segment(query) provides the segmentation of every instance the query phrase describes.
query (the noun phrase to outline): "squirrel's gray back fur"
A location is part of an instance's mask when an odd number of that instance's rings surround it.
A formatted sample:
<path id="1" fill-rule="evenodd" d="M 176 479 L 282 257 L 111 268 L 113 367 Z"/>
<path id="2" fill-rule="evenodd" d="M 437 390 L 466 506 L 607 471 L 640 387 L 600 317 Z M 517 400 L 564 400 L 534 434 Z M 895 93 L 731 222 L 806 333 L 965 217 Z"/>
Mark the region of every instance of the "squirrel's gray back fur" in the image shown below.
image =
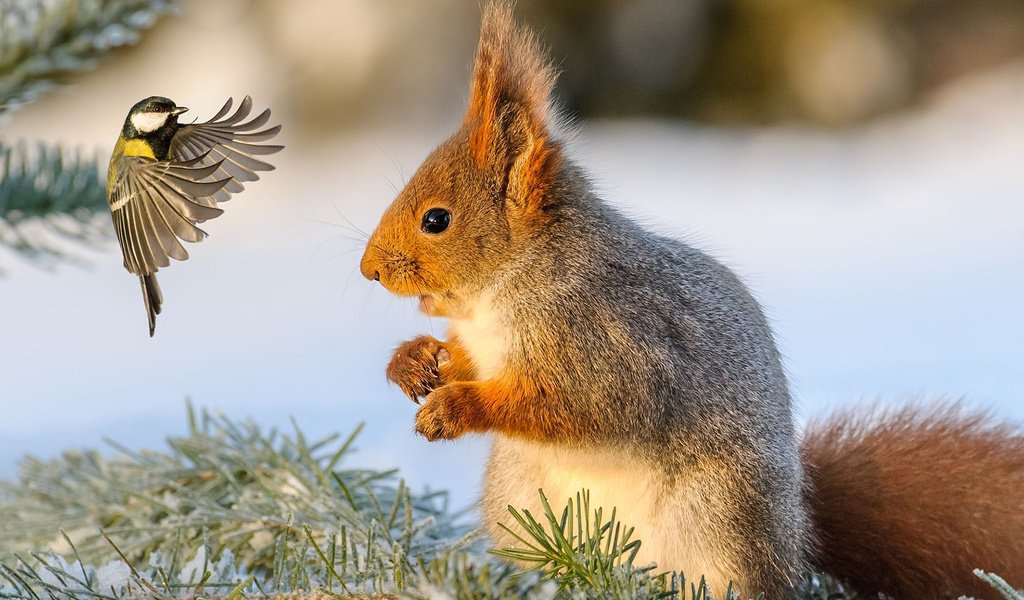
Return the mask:
<path id="1" fill-rule="evenodd" d="M 785 598 L 809 564 L 833 575 L 865 597 L 948 597 L 989 594 L 970 572 L 976 565 L 992 569 L 1009 579 L 1024 577 L 1024 521 L 1021 517 L 1024 441 L 1020 428 L 949 407 L 926 411 L 912 407 L 887 415 L 858 410 L 809 427 L 801 448 L 807 484 L 798 457 L 787 383 L 769 327 L 756 301 L 732 272 L 707 255 L 679 241 L 650 233 L 596 197 L 582 172 L 569 161 L 551 102 L 556 74 L 535 35 L 515 24 L 510 5 L 499 2 L 485 6 L 466 114 L 460 128 L 426 159 L 380 220 L 359 263 L 363 275 L 399 295 L 418 296 L 423 313 L 451 318 L 447 341 L 421 335 L 397 347 L 387 368 L 388 377 L 412 398 L 425 397 L 416 414 L 416 431 L 431 441 L 493 431 L 494 439 L 482 495 L 483 520 L 496 546 L 516 545 L 517 540 L 495 524 L 510 521 L 507 505 L 541 514 L 537 490 L 542 488 L 556 510 L 582 489 L 590 490 L 590 505 L 616 514 L 643 544 L 634 564 L 657 563 L 658 572 L 680 569 L 691 582 L 703 574 L 718 598 L 732 580 L 741 597 Z"/>
<path id="2" fill-rule="evenodd" d="M 536 487 L 543 487 L 556 507 L 567 499 L 552 494 L 574 492 L 570 486 L 601 488 L 618 477 L 623 486 L 640 485 L 648 472 L 656 473 L 648 490 L 652 514 L 631 514 L 632 506 L 617 506 L 622 520 L 650 537 L 639 536 L 661 558 L 667 544 L 682 558 L 697 556 L 696 564 L 658 564 L 663 568 L 703 568 L 722 575 L 756 573 L 747 590 L 772 589 L 803 571 L 809 531 L 801 499 L 801 474 L 786 378 L 768 324 L 757 302 L 733 272 L 706 254 L 679 241 L 651 233 L 595 196 L 577 168 L 567 163 L 546 223 L 494 280 L 489 290 L 515 334 L 508 347 L 509 363 L 533 365 L 537 379 L 552 381 L 582 420 L 592 416 L 594 446 L 525 442 L 497 436 L 489 465 L 484 500 L 485 522 L 507 521 L 506 505 L 517 500 L 536 510 Z M 676 531 L 670 522 L 639 522 L 658 517 L 688 524 L 694 531 Z M 581 466 L 589 460 L 605 465 L 592 472 Z M 511 541 L 495 526 L 490 532 L 500 541 Z M 651 536 L 679 535 L 677 540 L 650 539 Z"/>

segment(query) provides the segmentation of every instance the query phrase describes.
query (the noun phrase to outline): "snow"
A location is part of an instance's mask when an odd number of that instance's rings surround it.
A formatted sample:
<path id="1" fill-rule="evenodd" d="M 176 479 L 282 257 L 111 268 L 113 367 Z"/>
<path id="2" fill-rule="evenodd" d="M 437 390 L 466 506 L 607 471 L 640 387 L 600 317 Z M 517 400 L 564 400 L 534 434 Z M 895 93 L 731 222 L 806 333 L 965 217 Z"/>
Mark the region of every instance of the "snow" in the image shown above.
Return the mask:
<path id="1" fill-rule="evenodd" d="M 239 579 L 239 575 L 236 569 L 234 557 L 230 549 L 224 549 L 215 562 L 211 562 L 214 557 L 207 557 L 206 546 L 200 546 L 190 560 L 183 565 L 176 578 L 178 582 L 195 585 L 202 580 L 206 571 L 211 572 L 214 581 L 230 581 Z"/>
<path id="2" fill-rule="evenodd" d="M 682 235 L 739 270 L 771 315 L 791 378 L 801 419 L 863 399 L 959 396 L 1013 418 L 1024 418 L 1024 317 L 1019 309 L 1024 292 L 1024 166 L 1024 67 L 1018 66 L 964 83 L 917 111 L 861 128 L 832 133 L 792 128 L 726 130 L 662 121 L 586 123 L 574 153 L 590 169 L 605 197 L 655 229 Z M 91 266 L 42 271 L 0 253 L 6 275 L 0 278 L 0 409 L 0 477 L 14 477 L 17 458 L 27 452 L 51 456 L 68 447 L 99 445 L 104 435 L 130 447 L 158 446 L 165 435 L 185 433 L 185 399 L 286 430 L 293 415 L 310 440 L 367 421 L 354 463 L 368 468 L 399 468 L 415 490 L 451 488 L 454 507 L 469 505 L 475 496 L 488 442 L 483 437 L 431 445 L 413 434 L 414 407 L 382 375 L 390 352 L 400 341 L 424 332 L 443 337 L 445 322 L 417 315 L 414 301 L 395 299 L 357 273 L 361 242 L 348 223 L 369 232 L 403 179 L 458 120 L 454 113 L 436 123 L 408 122 L 366 128 L 321 145 L 297 137 L 283 112 L 285 151 L 273 157 L 277 168 L 225 206 L 228 214 L 204 225 L 211 238 L 190 248 L 192 259 L 159 272 L 166 303 L 154 339 L 148 339 L 137 281 L 123 270 L 116 245 L 86 255 Z M 76 143 L 107 147 L 132 101 L 103 103 L 79 130 L 40 103 L 15 115 L 0 139 L 62 137 Z M 212 114 L 223 100 L 219 94 L 199 101 L 180 95 L 198 117 Z M 115 92 L 136 100 L 152 92 L 124 85 Z M 85 83 L 73 93 L 89 96 Z"/>
<path id="3" fill-rule="evenodd" d="M 95 573 L 93 580 L 93 589 L 100 593 L 117 596 L 120 594 L 132 584 L 132 576 L 130 568 L 127 563 L 120 561 L 111 561 L 98 568 Z"/>

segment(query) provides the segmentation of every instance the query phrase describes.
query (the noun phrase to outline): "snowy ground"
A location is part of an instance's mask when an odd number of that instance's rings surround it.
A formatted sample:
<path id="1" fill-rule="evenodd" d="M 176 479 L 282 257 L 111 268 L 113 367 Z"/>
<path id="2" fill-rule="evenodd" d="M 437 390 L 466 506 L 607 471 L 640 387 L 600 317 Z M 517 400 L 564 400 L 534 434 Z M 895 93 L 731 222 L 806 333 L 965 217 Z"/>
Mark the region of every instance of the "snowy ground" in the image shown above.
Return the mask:
<path id="1" fill-rule="evenodd" d="M 652 227 L 684 236 L 736 268 L 767 306 L 788 364 L 801 419 L 825 413 L 831 407 L 880 398 L 962 396 L 1012 418 L 1024 418 L 1024 108 L 1024 69 L 1018 67 L 953 88 L 925 109 L 858 130 L 826 133 L 788 129 L 722 131 L 666 122 L 592 123 L 584 127 L 575 155 L 590 167 L 606 197 Z M 383 366 L 396 343 L 422 331 L 442 336 L 445 323 L 418 316 L 413 301 L 393 299 L 358 274 L 359 240 L 349 237 L 346 220 L 370 231 L 402 179 L 457 120 L 453 113 L 444 123 L 368 129 L 336 143 L 313 148 L 289 138 L 275 170 L 230 203 L 225 216 L 206 225 L 211 239 L 190 249 L 193 259 L 160 272 L 166 303 L 154 339 L 148 339 L 137 281 L 123 270 L 116 245 L 88 256 L 92 266 L 43 272 L 0 253 L 7 274 L 0 279 L 0 477 L 12 477 L 23 452 L 51 456 L 70 446 L 96 446 L 104 435 L 133 447 L 159 445 L 163 436 L 184 431 L 184 399 L 286 429 L 292 415 L 311 438 L 367 422 L 359 459 L 365 466 L 399 467 L 415 487 L 451 488 L 456 506 L 472 503 L 488 441 L 481 438 L 431 445 L 411 433 L 415 406 L 384 381 Z M 107 148 L 131 100 L 97 108 L 91 123 L 53 109 L 60 101 L 79 97 L 67 92 L 16 115 L 0 139 L 53 136 Z M 219 92 L 191 104 L 200 117 L 218 108 Z M 149 94 L 126 88 L 126 99 Z"/>

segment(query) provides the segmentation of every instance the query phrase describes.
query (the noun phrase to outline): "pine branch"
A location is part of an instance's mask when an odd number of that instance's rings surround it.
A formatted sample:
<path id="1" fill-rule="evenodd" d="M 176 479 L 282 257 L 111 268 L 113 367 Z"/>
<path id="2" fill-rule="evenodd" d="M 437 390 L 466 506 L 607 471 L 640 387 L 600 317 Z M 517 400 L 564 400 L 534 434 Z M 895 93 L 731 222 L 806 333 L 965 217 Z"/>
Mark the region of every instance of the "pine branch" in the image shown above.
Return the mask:
<path id="1" fill-rule="evenodd" d="M 105 186 L 99 176 L 98 155 L 89 156 L 81 152 L 70 154 L 58 147 L 41 144 L 31 149 L 22 142 L 11 148 L 0 143 L 0 244 L 31 260 L 44 262 L 55 259 L 74 260 L 64 247 L 68 241 L 95 247 L 109 239 L 111 230 L 107 213 Z"/>
<path id="2" fill-rule="evenodd" d="M 152 26 L 160 15 L 172 12 L 177 4 L 176 0 L 0 0 L 0 113 L 22 103 L 28 102 L 69 74 L 90 69 L 112 49 L 136 43 L 141 31 Z"/>
<path id="3" fill-rule="evenodd" d="M 677 571 L 657 572 L 657 565 L 638 566 L 633 563 L 642 541 L 632 539 L 633 528 L 627 527 L 616 518 L 616 510 L 613 506 L 606 520 L 604 508 L 591 508 L 589 490 L 582 490 L 556 515 L 543 492 L 539 492 L 543 514 L 539 520 L 527 510 L 517 510 L 509 505 L 508 510 L 518 526 L 517 530 L 498 524 L 519 541 L 516 548 L 490 550 L 491 554 L 529 566 L 532 573 L 540 573 L 544 580 L 558 583 L 558 597 L 575 598 L 599 598 L 611 600 L 640 599 L 705 600 L 711 597 L 703 576 L 698 573 L 689 574 L 689 581 L 684 573 Z M 812 575 L 799 585 L 793 597 L 802 600 L 843 600 L 849 597 L 839 583 L 826 575 Z M 727 586 L 725 599 L 741 600 L 730 582 Z M 755 600 L 762 600 L 765 595 L 759 594 Z"/>
<path id="4" fill-rule="evenodd" d="M 133 563 L 146 564 L 152 553 L 204 535 L 217 542 L 218 550 L 229 549 L 248 569 L 267 572 L 282 558 L 276 542 L 283 538 L 303 545 L 308 535 L 302 526 L 308 526 L 321 550 L 334 542 L 365 554 L 360 562 L 366 570 L 390 568 L 397 543 L 403 556 L 425 554 L 432 556 L 469 531 L 445 507 L 444 494 L 414 494 L 391 473 L 343 467 L 361 426 L 346 439 L 334 436 L 315 442 L 307 440 L 297 427 L 293 435 L 262 431 L 252 423 L 240 423 L 204 412 L 192 417 L 189 435 L 167 439 L 168 450 L 133 452 L 109 442 L 121 455 L 110 459 L 97 452 L 70 452 L 51 462 L 27 458 L 22 461 L 19 486 L 0 481 L 0 548 L 25 551 L 35 548 L 69 549 L 55 531 L 61 526 L 86 561 L 99 562 L 113 559 L 109 542 L 97 531 L 102 528 Z"/>
<path id="5" fill-rule="evenodd" d="M 173 11 L 178 0 L 0 0 L 0 114 L 29 101 L 70 74 L 90 69 L 113 48 L 134 44 L 143 30 L 151 27 L 159 16 Z M 75 260 L 66 249 L 69 242 L 94 246 L 109 238 L 111 230 L 106 215 L 105 186 L 98 173 L 98 157 L 68 152 L 58 147 L 41 144 L 31 149 L 23 144 L 12 146 L 0 143 L 0 247 L 6 247 L 34 262 L 48 264 L 55 260 Z"/>
<path id="6" fill-rule="evenodd" d="M 999 592 L 1006 600 L 1024 600 L 1024 594 L 1017 590 L 997 574 L 985 572 L 981 569 L 975 569 L 974 574 L 987 583 L 995 590 Z"/>
<path id="7" fill-rule="evenodd" d="M 677 598 L 681 600 L 706 600 L 710 595 L 702 576 L 688 586 L 683 574 L 670 572 L 654 576 L 655 565 L 638 567 L 632 563 L 641 545 L 641 540 L 632 540 L 633 528 L 624 526 L 616 517 L 616 511 L 613 507 L 606 521 L 602 507 L 591 510 L 589 491 L 584 490 L 576 494 L 575 502 L 570 499 L 558 518 L 543 492 L 539 492 L 544 513 L 539 521 L 527 510 L 518 511 L 509 505 L 508 509 L 522 533 L 498 524 L 518 540 L 517 548 L 491 550 L 494 555 L 529 565 L 546 579 L 557 582 L 560 594 L 572 597 L 595 597 L 613 599 L 648 598 Z M 731 583 L 725 597 L 733 598 Z"/>
<path id="8" fill-rule="evenodd" d="M 133 452 L 110 443 L 121 454 L 113 459 L 95 451 L 69 452 L 54 460 L 22 459 L 18 481 L 0 482 L 0 600 L 193 600 L 200 597 L 216 600 L 345 600 L 356 598 L 550 599 L 579 600 L 708 600 L 702 578 L 682 579 L 682 573 L 654 574 L 657 567 L 632 565 L 639 544 L 611 512 L 592 507 L 586 490 L 556 514 L 542 494 L 543 516 L 512 510 L 517 548 L 494 552 L 517 563 L 499 562 L 487 556 L 459 515 L 449 512 L 439 494 L 413 494 L 394 473 L 354 468 L 348 464 L 359 428 L 347 437 L 331 436 L 319 441 L 308 440 L 297 426 L 288 434 L 190 409 L 188 434 L 168 439 L 168 449 Z M 793 596 L 802 600 L 840 600 L 849 597 L 830 582 L 815 576 Z M 977 572 L 1008 600 L 1022 599 L 1003 579 Z"/>

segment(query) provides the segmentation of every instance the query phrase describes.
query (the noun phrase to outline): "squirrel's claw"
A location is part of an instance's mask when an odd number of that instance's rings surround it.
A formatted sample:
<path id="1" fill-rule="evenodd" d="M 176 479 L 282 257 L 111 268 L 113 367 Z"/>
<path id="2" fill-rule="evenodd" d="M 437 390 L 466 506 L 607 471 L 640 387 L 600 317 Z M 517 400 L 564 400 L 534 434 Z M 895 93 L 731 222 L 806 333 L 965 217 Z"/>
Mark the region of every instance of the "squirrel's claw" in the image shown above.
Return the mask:
<path id="1" fill-rule="evenodd" d="M 479 402 L 472 384 L 454 383 L 440 387 L 428 395 L 416 416 L 416 432 L 425 437 L 428 441 L 447 440 L 455 439 L 472 430 L 478 430 L 469 417 L 476 412 L 471 407 Z"/>
<path id="2" fill-rule="evenodd" d="M 386 371 L 387 378 L 394 383 L 415 403 L 419 406 L 420 400 L 444 384 L 439 368 L 439 358 L 444 357 L 446 362 L 450 355 L 437 340 L 429 336 L 422 336 L 401 344 L 395 351 Z"/>

